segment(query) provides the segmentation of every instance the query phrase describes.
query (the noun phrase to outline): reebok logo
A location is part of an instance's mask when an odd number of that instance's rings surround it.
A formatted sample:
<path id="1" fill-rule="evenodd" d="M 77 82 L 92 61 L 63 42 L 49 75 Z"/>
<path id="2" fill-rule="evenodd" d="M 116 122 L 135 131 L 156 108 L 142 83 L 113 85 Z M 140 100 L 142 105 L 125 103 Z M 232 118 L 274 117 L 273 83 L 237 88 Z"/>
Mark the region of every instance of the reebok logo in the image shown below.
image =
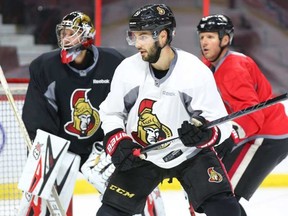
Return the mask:
<path id="1" fill-rule="evenodd" d="M 170 96 L 175 96 L 175 93 L 173 92 L 168 92 L 164 90 L 162 93 L 163 95 Z"/>
<path id="2" fill-rule="evenodd" d="M 110 82 L 110 80 L 108 79 L 104 79 L 106 80 L 102 79 L 98 80 L 97 79 L 93 79 L 93 84 L 109 84 Z"/>

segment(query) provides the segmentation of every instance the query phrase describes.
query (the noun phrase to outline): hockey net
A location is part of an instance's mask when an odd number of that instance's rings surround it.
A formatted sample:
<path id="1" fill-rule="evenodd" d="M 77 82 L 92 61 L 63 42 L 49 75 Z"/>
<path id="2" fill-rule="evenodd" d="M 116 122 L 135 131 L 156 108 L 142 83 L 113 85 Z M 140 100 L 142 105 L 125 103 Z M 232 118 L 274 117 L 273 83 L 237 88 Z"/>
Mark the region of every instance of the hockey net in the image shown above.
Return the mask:
<path id="1" fill-rule="evenodd" d="M 16 215 L 20 202 L 22 196 L 22 192 L 18 188 L 18 182 L 25 164 L 27 157 L 27 150 L 26 145 L 18 124 L 17 120 L 8 100 L 0 84 L 0 216 L 12 216 Z M 27 84 L 21 83 L 23 84 L 9 84 L 10 89 L 16 104 L 16 106 L 20 114 L 22 114 L 22 108 L 24 103 L 25 95 L 27 88 Z"/>

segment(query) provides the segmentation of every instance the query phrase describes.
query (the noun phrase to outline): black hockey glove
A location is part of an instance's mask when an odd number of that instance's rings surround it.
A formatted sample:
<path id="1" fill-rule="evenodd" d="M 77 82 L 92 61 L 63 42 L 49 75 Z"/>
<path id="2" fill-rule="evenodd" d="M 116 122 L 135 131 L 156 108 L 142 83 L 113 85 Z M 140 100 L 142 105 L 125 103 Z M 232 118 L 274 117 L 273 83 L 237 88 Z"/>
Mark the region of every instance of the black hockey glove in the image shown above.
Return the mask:
<path id="1" fill-rule="evenodd" d="M 212 128 L 206 129 L 201 129 L 201 125 L 203 125 L 206 123 L 206 119 L 204 117 L 200 116 L 195 116 L 197 117 L 193 117 L 192 122 L 184 121 L 181 126 L 178 130 L 179 137 L 183 144 L 188 147 L 192 147 L 203 148 L 210 147 L 216 144 L 217 144 L 220 139 L 220 132 L 216 126 Z"/>
<path id="2" fill-rule="evenodd" d="M 112 162 L 116 168 L 118 168 L 122 171 L 124 171 L 130 169 L 134 166 L 134 164 L 141 161 L 141 159 L 137 157 L 135 157 L 132 153 L 134 148 L 135 149 L 139 149 L 140 146 L 132 141 L 132 139 L 121 129 L 116 129 L 106 134 L 103 140 L 103 143 L 106 153 L 110 155 L 112 160 Z"/>

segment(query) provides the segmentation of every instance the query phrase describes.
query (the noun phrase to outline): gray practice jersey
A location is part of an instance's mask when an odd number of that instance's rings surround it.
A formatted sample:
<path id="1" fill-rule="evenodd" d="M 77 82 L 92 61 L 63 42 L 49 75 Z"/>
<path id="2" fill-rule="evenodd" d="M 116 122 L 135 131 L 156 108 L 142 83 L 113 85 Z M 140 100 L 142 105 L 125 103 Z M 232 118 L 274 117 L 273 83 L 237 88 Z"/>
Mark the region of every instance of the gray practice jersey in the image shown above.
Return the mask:
<path id="1" fill-rule="evenodd" d="M 138 143 L 143 146 L 152 145 L 159 141 L 178 135 L 177 129 L 179 128 L 184 120 L 189 120 L 195 110 L 203 110 L 202 116 L 211 121 L 227 115 L 224 105 L 217 90 L 213 75 L 209 69 L 195 56 L 187 52 L 173 48 L 175 53 L 175 57 L 166 76 L 160 79 L 156 79 L 149 63 L 142 60 L 140 52 L 124 60 L 116 69 L 111 85 L 111 90 L 104 102 L 100 106 L 100 116 L 102 120 L 102 127 L 105 134 L 117 128 L 122 128 Z M 148 153 L 147 159 L 157 165 L 164 168 L 169 168 L 177 166 L 188 158 L 198 153 L 199 149 L 192 147 L 185 147 L 179 139 L 176 140 Z M 221 132 L 221 137 L 220 144 L 231 135 L 232 128 L 230 123 L 225 123 L 218 126 Z"/>

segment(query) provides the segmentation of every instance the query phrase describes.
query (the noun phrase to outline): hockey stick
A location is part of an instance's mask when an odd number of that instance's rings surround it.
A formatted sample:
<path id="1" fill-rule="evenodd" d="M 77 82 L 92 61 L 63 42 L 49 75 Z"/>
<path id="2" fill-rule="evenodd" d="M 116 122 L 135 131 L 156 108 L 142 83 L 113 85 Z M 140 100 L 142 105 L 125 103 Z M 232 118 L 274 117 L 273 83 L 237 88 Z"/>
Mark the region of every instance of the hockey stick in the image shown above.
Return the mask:
<path id="1" fill-rule="evenodd" d="M 18 123 L 28 149 L 30 150 L 32 146 L 32 144 L 29 136 L 23 121 L 19 113 L 15 102 L 9 87 L 3 71 L 1 65 L 0 68 L 0 79 L 4 90 L 10 105 L 13 111 Z M 59 215 L 59 210 L 61 214 L 61 216 L 65 216 L 66 214 L 62 206 L 57 192 L 55 187 L 53 187 L 52 192 L 52 196 L 55 201 L 53 203 L 47 200 L 47 206 L 52 216 L 53 215 Z"/>
<path id="2" fill-rule="evenodd" d="M 288 93 L 286 93 L 276 97 L 260 103 L 253 106 L 248 107 L 239 111 L 235 112 L 220 118 L 210 122 L 205 125 L 202 126 L 203 129 L 212 127 L 240 117 L 260 110 L 264 108 L 266 108 L 274 104 L 285 100 L 288 99 Z M 159 147 L 164 144 L 172 141 L 179 138 L 180 137 L 172 137 L 156 143 L 152 145 L 150 145 L 141 149 L 136 149 L 133 151 L 133 155 L 136 156 L 140 157 L 144 154 Z"/>

